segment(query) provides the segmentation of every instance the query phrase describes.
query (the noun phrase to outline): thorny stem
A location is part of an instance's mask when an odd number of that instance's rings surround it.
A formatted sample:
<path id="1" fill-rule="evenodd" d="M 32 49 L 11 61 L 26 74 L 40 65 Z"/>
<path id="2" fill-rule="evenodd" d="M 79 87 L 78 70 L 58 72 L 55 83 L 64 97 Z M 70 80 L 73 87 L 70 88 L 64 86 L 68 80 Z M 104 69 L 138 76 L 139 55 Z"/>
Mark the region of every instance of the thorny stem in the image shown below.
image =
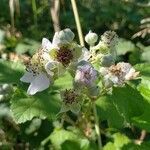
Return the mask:
<path id="1" fill-rule="evenodd" d="M 79 16 L 76 3 L 76 0 L 71 0 L 72 7 L 74 15 L 77 28 L 79 38 L 80 42 L 81 45 L 84 46 L 84 41 L 81 27 Z"/>
<path id="2" fill-rule="evenodd" d="M 94 102 L 93 104 L 93 110 L 95 121 L 95 129 L 97 136 L 98 143 L 99 149 L 100 150 L 102 150 L 102 142 L 100 130 L 99 125 L 99 119 L 97 113 L 96 106 Z"/>

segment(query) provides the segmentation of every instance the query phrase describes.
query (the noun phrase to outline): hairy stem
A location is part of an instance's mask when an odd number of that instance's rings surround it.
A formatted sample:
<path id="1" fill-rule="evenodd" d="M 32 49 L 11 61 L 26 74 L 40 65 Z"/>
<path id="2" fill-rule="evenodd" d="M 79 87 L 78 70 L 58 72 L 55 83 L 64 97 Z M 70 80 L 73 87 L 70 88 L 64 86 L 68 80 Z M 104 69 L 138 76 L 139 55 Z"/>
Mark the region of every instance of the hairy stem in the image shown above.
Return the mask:
<path id="1" fill-rule="evenodd" d="M 100 130 L 99 125 L 99 119 L 97 113 L 96 106 L 94 102 L 93 107 L 93 111 L 95 119 L 95 129 L 97 136 L 98 143 L 99 149 L 100 150 L 102 150 L 102 143 Z"/>

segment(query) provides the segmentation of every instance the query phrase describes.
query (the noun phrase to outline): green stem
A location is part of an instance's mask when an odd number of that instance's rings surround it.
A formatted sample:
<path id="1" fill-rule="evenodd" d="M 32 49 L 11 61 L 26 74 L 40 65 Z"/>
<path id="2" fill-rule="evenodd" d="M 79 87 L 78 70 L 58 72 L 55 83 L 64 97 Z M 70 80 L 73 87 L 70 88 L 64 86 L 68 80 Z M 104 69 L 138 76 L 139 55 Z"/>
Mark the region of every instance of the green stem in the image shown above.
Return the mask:
<path id="1" fill-rule="evenodd" d="M 102 142 L 100 130 L 99 125 L 99 119 L 97 113 L 96 106 L 94 102 L 93 107 L 93 111 L 95 119 L 95 129 L 97 136 L 98 143 L 99 149 L 100 150 L 102 150 Z"/>
<path id="2" fill-rule="evenodd" d="M 76 0 L 71 0 L 72 7 L 74 15 L 77 28 L 79 39 L 81 45 L 84 46 L 84 41 L 81 27 L 79 16 L 76 3 Z"/>
<path id="3" fill-rule="evenodd" d="M 44 139 L 41 143 L 42 146 L 46 145 L 50 140 L 50 135 Z"/>
<path id="4" fill-rule="evenodd" d="M 36 1 L 34 0 L 32 0 L 32 7 L 34 18 L 34 22 L 37 28 L 37 10 Z"/>

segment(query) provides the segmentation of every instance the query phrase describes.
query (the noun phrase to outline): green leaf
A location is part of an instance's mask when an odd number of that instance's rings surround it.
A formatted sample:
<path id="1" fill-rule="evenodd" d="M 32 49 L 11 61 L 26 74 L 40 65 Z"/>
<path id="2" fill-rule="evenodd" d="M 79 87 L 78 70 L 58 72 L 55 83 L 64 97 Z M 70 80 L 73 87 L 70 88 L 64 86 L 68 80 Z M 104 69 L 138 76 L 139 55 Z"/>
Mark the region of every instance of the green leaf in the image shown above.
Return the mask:
<path id="1" fill-rule="evenodd" d="M 104 147 L 103 149 L 106 150 L 121 150 L 122 147 L 127 144 L 131 142 L 130 141 L 128 137 L 123 134 L 119 133 L 115 133 L 113 136 L 113 138 L 114 142 L 112 143 L 113 142 L 108 142 Z"/>
<path id="2" fill-rule="evenodd" d="M 137 145 L 133 143 L 129 143 L 123 146 L 121 150 L 149 150 L 150 146 L 150 142 L 143 142 L 139 145 Z"/>
<path id="3" fill-rule="evenodd" d="M 75 133 L 71 131 L 59 128 L 56 128 L 50 136 L 50 138 L 51 142 L 56 149 L 66 148 L 67 150 L 68 146 L 67 147 L 66 142 L 69 143 L 71 142 L 71 146 L 75 145 L 74 146 L 79 148 L 79 150 L 92 150 L 92 148 L 90 148 L 90 144 L 89 140 L 84 137 L 83 135 Z M 70 148 L 71 150 L 71 147 Z"/>
<path id="4" fill-rule="evenodd" d="M 15 49 L 16 53 L 19 54 L 23 54 L 29 51 L 30 50 L 30 46 L 26 44 L 22 43 L 18 43 Z"/>
<path id="5" fill-rule="evenodd" d="M 144 79 L 150 79 L 150 64 L 148 63 L 140 63 L 142 64 L 138 64 L 134 66 L 135 69 L 140 72 L 141 78 Z"/>
<path id="6" fill-rule="evenodd" d="M 25 94 L 26 93 L 20 90 L 17 90 L 14 95 L 11 101 L 11 110 L 14 118 L 17 123 L 22 123 L 32 119 L 34 117 L 38 117 L 44 119 L 42 118 L 54 119 L 59 110 L 58 96 L 54 95 L 46 90 L 45 92 L 39 93 L 33 96 L 29 96 Z"/>
<path id="7" fill-rule="evenodd" d="M 27 39 L 27 38 L 22 41 L 23 42 L 18 43 L 15 49 L 15 50 L 18 54 L 22 54 L 28 52 L 32 55 L 36 52 L 34 51 L 37 51 L 40 46 L 40 43 L 31 39 Z"/>
<path id="8" fill-rule="evenodd" d="M 77 135 L 72 132 L 62 129 L 58 129 L 54 130 L 55 131 L 51 134 L 50 138 L 51 142 L 57 150 L 58 149 L 62 146 L 60 145 L 63 144 L 66 140 L 70 140 L 76 142 L 77 138 Z"/>
<path id="9" fill-rule="evenodd" d="M 148 80 L 142 80 L 141 84 L 138 86 L 138 89 L 143 97 L 146 99 L 149 104 L 150 104 L 150 81 Z"/>
<path id="10" fill-rule="evenodd" d="M 117 54 L 120 55 L 125 55 L 127 52 L 134 51 L 135 47 L 135 45 L 130 41 L 120 38 L 117 45 L 116 46 Z"/>
<path id="11" fill-rule="evenodd" d="M 116 150 L 116 149 L 115 145 L 111 142 L 109 142 L 104 146 L 103 150 Z"/>
<path id="12" fill-rule="evenodd" d="M 146 61 L 150 63 L 150 58 L 149 60 L 150 56 L 150 53 L 149 49 L 150 51 L 150 46 L 146 46 L 148 47 L 144 47 L 142 48 L 143 52 L 141 56 L 141 59 L 144 61 Z"/>
<path id="13" fill-rule="evenodd" d="M 132 117 L 140 116 L 144 111 L 144 104 L 145 102 L 143 98 L 138 91 L 127 85 L 123 87 L 114 87 L 111 95 L 108 95 L 104 97 L 102 97 L 97 101 L 96 101 L 99 117 L 100 115 L 101 120 L 108 120 L 109 127 L 122 128 L 125 122 L 132 123 Z"/>
<path id="14" fill-rule="evenodd" d="M 81 146 L 77 143 L 76 142 L 67 140 L 67 141 L 64 142 L 61 147 L 62 147 L 62 150 L 81 150 L 80 147 Z"/>
<path id="15" fill-rule="evenodd" d="M 0 75 L 0 83 L 19 83 L 20 81 L 21 76 L 23 75 L 24 67 L 20 62 L 15 62 L 0 60 L 0 70 L 1 68 Z"/>
<path id="16" fill-rule="evenodd" d="M 64 89 L 68 88 L 66 89 L 68 89 L 72 87 L 72 80 L 73 80 L 71 76 L 67 71 L 63 76 L 60 77 L 55 81 L 54 86 L 61 88 L 61 90 Z"/>
<path id="17" fill-rule="evenodd" d="M 142 96 L 140 94 L 138 90 L 134 89 L 128 85 L 127 85 L 123 87 L 117 87 L 113 88 L 112 96 L 111 94 L 109 97 L 109 99 L 113 101 L 114 104 L 119 112 L 119 113 L 123 115 L 127 122 L 131 122 L 131 118 L 136 116 L 140 116 L 144 111 L 144 100 Z"/>
<path id="18" fill-rule="evenodd" d="M 143 97 L 144 97 L 145 103 L 144 109 L 144 113 L 141 115 L 137 117 L 132 118 L 133 121 L 135 125 L 139 127 L 148 131 L 150 131 L 150 116 L 149 118 L 150 114 L 150 81 L 146 80 L 147 81 L 143 80 L 139 87 L 138 88 L 138 89 Z"/>
<path id="19" fill-rule="evenodd" d="M 100 117 L 101 121 L 103 120 L 107 120 L 109 125 L 109 127 L 120 128 L 122 128 L 124 121 L 124 119 L 120 114 L 113 103 L 112 100 L 110 100 L 108 96 L 103 96 L 105 97 L 102 97 L 96 101 L 97 106 L 98 114 Z"/>
<path id="20" fill-rule="evenodd" d="M 150 113 L 147 108 L 144 109 L 146 109 L 144 113 L 140 116 L 132 118 L 132 122 L 135 123 L 133 124 L 140 128 L 143 129 L 144 129 L 149 132 L 150 132 Z"/>

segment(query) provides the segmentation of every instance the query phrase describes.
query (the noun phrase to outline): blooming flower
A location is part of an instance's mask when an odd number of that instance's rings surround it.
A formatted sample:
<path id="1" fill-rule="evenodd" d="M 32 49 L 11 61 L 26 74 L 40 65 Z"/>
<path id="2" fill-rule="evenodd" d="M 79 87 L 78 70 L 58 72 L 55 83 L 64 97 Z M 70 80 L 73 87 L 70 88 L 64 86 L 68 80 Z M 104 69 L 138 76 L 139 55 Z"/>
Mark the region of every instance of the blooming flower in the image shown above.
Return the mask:
<path id="1" fill-rule="evenodd" d="M 60 75 L 64 73 L 66 67 L 67 67 L 73 62 L 77 61 L 80 57 L 82 53 L 82 47 L 77 44 L 74 42 L 73 41 L 74 37 L 74 33 L 69 29 L 68 28 L 58 32 L 56 32 L 53 38 L 52 43 L 47 39 L 45 38 L 44 40 L 47 45 L 47 51 L 45 51 L 45 55 L 47 59 L 48 58 L 49 61 L 46 63 L 45 68 L 48 71 L 46 72 L 51 72 L 55 70 L 59 71 L 56 73 Z"/>
<path id="2" fill-rule="evenodd" d="M 123 85 L 125 81 L 131 80 L 137 77 L 139 73 L 140 72 L 136 72 L 134 68 L 128 63 L 121 62 L 116 65 L 113 65 L 108 68 L 109 67 L 102 67 L 100 68 L 100 72 L 104 78 L 104 82 L 105 86 L 110 87 L 108 86 L 117 85 Z"/>
<path id="3" fill-rule="evenodd" d="M 61 92 L 61 96 L 62 100 L 63 100 L 61 109 L 59 113 L 61 113 L 66 112 L 70 110 L 74 113 L 79 113 L 79 112 L 81 108 L 80 101 L 79 101 L 80 99 L 78 93 L 73 89 L 68 89 L 70 90 L 65 89 L 67 90 Z"/>
<path id="4" fill-rule="evenodd" d="M 22 76 L 20 80 L 23 82 L 30 83 L 30 85 L 27 91 L 27 92 L 29 95 L 33 95 L 38 92 L 42 91 L 48 88 L 51 82 L 50 80 L 51 78 L 47 73 L 43 66 L 43 65 L 45 62 L 46 61 L 43 56 L 43 49 L 47 48 L 45 47 L 45 43 L 42 43 L 41 49 L 39 49 L 39 51 L 33 55 L 33 56 L 30 60 L 30 61 L 26 63 L 26 71 L 24 75 Z"/>
<path id="5" fill-rule="evenodd" d="M 30 61 L 27 64 L 27 71 L 24 75 L 20 80 L 24 82 L 31 83 L 28 89 L 27 93 L 31 95 L 35 94 L 37 92 L 44 90 L 49 87 L 50 83 L 64 73 L 66 69 L 70 64 L 71 67 L 71 63 L 78 62 L 81 58 L 81 60 L 85 59 L 86 50 L 74 42 L 73 41 L 74 37 L 74 33 L 71 30 L 67 28 L 59 32 L 56 32 L 53 38 L 52 42 L 45 38 L 42 39 L 42 43 L 41 47 L 36 54 L 34 54 Z"/>
<path id="6" fill-rule="evenodd" d="M 83 65 L 79 65 L 77 68 L 75 76 L 75 83 L 78 83 L 80 85 L 86 86 L 86 87 L 95 85 L 95 83 L 97 79 L 98 73 L 91 64 L 87 63 L 88 62 L 84 62 Z"/>

